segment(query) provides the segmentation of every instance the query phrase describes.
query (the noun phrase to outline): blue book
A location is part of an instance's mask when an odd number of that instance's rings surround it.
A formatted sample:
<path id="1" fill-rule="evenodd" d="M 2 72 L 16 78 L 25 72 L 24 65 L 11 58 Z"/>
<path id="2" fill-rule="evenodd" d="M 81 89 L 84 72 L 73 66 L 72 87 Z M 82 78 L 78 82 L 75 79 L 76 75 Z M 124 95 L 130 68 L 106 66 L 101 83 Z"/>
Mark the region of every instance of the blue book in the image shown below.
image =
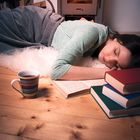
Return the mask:
<path id="1" fill-rule="evenodd" d="M 125 108 L 120 105 L 109 98 L 103 94 L 102 95 L 102 90 L 103 86 L 92 86 L 90 90 L 91 95 L 93 96 L 96 101 L 105 113 L 109 118 L 124 117 L 129 116 L 140 115 L 140 105 L 137 105 L 129 108 Z"/>
<path id="2" fill-rule="evenodd" d="M 127 108 L 134 106 L 138 104 L 140 104 L 140 92 L 138 93 L 132 93 L 125 95 L 122 94 L 110 85 L 108 84 L 104 85 L 103 88 L 102 93 L 106 96 L 119 104 L 124 107 Z"/>

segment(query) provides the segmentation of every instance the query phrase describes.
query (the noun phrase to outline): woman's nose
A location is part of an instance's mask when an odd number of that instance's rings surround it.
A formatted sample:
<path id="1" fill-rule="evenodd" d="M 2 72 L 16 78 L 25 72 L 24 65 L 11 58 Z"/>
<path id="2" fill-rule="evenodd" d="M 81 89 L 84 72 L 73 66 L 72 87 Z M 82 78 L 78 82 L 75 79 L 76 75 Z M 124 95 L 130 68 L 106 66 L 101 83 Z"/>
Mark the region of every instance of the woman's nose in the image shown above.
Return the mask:
<path id="1" fill-rule="evenodd" d="M 105 61 L 107 62 L 111 61 L 115 61 L 115 57 L 113 56 L 108 55 L 104 57 Z"/>
<path id="2" fill-rule="evenodd" d="M 108 67 L 112 67 L 116 66 L 117 62 L 117 58 L 110 56 L 108 56 L 104 58 L 106 63 Z"/>

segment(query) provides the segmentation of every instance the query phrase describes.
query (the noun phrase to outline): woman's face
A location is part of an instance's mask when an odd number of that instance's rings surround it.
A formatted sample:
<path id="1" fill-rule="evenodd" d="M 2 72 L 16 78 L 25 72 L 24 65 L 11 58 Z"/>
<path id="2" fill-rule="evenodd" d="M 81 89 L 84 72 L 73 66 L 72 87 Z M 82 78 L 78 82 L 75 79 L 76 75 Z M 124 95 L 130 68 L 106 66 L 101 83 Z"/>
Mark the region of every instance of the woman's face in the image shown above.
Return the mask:
<path id="1" fill-rule="evenodd" d="M 131 60 L 131 52 L 125 47 L 118 42 L 117 39 L 112 39 L 114 40 L 108 40 L 106 44 L 100 52 L 98 56 L 99 61 L 100 61 L 108 67 L 111 68 L 126 68 L 129 64 Z"/>

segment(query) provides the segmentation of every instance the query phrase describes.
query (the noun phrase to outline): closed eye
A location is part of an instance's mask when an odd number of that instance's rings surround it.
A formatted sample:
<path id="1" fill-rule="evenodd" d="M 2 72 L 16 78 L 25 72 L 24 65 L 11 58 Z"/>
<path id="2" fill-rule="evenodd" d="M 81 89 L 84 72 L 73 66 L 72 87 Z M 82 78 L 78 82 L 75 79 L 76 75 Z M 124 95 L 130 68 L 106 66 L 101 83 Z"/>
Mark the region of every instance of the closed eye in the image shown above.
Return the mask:
<path id="1" fill-rule="evenodd" d="M 120 50 L 120 48 L 116 48 L 114 51 L 114 54 L 117 56 L 119 56 Z"/>

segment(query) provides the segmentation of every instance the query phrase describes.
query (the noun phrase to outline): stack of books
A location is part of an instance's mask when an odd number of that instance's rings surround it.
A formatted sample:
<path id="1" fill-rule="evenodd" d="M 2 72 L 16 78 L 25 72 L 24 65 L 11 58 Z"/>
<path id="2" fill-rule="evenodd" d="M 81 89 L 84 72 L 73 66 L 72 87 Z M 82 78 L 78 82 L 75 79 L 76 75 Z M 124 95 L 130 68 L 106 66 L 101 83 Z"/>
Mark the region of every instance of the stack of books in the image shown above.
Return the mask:
<path id="1" fill-rule="evenodd" d="M 136 115 L 140 114 L 140 72 L 140 68 L 134 68 L 130 69 L 116 70 L 106 72 L 105 77 L 106 84 L 102 86 L 92 86 L 90 91 L 92 95 L 103 110 L 105 112 L 109 118 L 121 117 L 126 116 Z"/>

